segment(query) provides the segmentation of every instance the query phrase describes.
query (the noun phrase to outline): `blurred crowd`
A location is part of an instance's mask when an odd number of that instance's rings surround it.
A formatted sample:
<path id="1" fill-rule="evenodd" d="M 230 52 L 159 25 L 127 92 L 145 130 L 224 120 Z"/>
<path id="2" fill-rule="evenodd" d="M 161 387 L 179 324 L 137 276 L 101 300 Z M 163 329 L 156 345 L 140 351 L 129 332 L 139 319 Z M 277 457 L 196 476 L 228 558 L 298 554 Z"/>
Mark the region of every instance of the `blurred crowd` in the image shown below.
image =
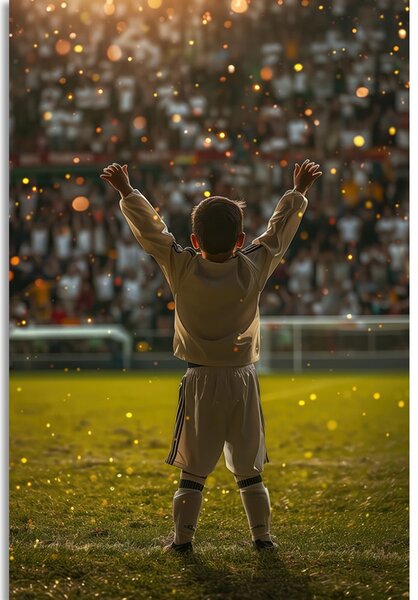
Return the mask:
<path id="1" fill-rule="evenodd" d="M 267 315 L 309 315 L 408 314 L 408 174 L 409 85 L 408 56 L 408 6 L 404 0 L 335 0 L 331 3 L 308 0 L 222 0 L 213 4 L 198 0 L 170 4 L 169 0 L 127 1 L 55 2 L 23 0 L 11 7 L 10 46 L 11 103 L 10 146 L 12 167 L 10 204 L 11 226 L 10 242 L 11 324 L 121 322 L 132 330 L 172 328 L 174 302 L 158 265 L 136 243 L 120 211 L 116 195 L 97 176 L 107 161 L 128 162 L 134 183 L 158 209 L 180 245 L 189 245 L 191 207 L 206 196 L 216 194 L 246 200 L 245 228 L 248 244 L 263 231 L 280 196 L 292 186 L 293 163 L 308 158 L 320 163 L 324 174 L 308 194 L 309 206 L 293 243 L 261 295 L 260 313 Z"/>

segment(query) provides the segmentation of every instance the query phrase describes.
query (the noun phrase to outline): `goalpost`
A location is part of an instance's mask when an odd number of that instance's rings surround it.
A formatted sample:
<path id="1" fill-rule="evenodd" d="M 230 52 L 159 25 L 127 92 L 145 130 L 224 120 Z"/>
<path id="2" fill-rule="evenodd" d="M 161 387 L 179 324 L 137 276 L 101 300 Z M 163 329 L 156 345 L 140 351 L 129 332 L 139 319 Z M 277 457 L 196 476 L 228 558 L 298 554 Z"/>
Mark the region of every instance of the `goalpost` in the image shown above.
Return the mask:
<path id="1" fill-rule="evenodd" d="M 259 370 L 266 373 L 280 369 L 288 369 L 297 372 L 310 369 L 329 369 L 330 364 L 335 368 L 385 368 L 407 368 L 409 357 L 409 319 L 408 315 L 390 316 L 335 316 L 261 317 L 261 354 L 259 364 Z"/>
<path id="2" fill-rule="evenodd" d="M 119 325 L 110 324 L 105 326 L 97 325 L 74 326 L 72 325 L 65 326 L 49 325 L 36 325 L 25 327 L 16 327 L 11 330 L 9 336 L 10 341 L 17 341 L 62 340 L 85 340 L 100 339 L 114 340 L 122 345 L 122 363 L 124 368 L 127 369 L 131 367 L 132 345 L 132 336 L 127 332 L 125 328 Z M 79 355 L 81 363 L 89 357 Z"/>

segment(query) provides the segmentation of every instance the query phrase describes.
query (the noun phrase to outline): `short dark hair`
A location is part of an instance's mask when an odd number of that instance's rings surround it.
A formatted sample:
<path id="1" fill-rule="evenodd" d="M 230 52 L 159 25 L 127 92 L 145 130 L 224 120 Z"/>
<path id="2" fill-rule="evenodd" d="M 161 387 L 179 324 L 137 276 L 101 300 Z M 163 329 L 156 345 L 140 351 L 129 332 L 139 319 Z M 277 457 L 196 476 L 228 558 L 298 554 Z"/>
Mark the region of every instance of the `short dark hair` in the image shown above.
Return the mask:
<path id="1" fill-rule="evenodd" d="M 212 196 L 203 200 L 193 208 L 191 216 L 192 222 L 192 231 L 196 236 L 201 248 L 210 254 L 215 254 L 227 252 L 233 250 L 239 235 L 243 230 L 243 209 L 246 205 L 245 201 L 239 200 L 233 200 L 220 196 Z"/>

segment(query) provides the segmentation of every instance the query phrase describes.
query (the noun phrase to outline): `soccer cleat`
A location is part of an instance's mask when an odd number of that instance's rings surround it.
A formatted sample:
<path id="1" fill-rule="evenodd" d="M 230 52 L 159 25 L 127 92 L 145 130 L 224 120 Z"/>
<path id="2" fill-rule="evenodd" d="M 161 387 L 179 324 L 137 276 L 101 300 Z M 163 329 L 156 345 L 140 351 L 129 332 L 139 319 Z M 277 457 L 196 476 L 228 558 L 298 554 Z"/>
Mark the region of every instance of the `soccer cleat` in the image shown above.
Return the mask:
<path id="1" fill-rule="evenodd" d="M 252 542 L 255 549 L 259 551 L 268 550 L 275 550 L 278 548 L 278 544 L 276 542 L 265 540 L 267 541 L 260 540 L 258 539 Z"/>
<path id="2" fill-rule="evenodd" d="M 164 547 L 163 550 L 165 552 L 175 552 L 181 554 L 191 552 L 193 551 L 193 547 L 192 542 L 188 542 L 183 544 L 175 544 L 173 541 L 172 543 Z"/>

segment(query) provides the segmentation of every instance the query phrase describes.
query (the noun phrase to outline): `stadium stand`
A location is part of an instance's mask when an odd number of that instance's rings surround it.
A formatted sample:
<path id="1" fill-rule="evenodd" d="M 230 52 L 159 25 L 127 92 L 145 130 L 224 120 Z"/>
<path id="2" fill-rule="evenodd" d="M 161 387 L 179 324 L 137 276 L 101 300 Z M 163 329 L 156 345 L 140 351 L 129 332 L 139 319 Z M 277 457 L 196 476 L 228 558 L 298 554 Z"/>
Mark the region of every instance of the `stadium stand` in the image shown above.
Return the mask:
<path id="1" fill-rule="evenodd" d="M 206 195 L 222 195 L 247 201 L 245 224 L 248 244 L 263 231 L 273 208 L 284 191 L 292 187 L 293 162 L 309 158 L 322 164 L 324 175 L 309 193 L 310 203 L 296 239 L 267 284 L 260 303 L 261 315 L 408 315 L 408 141 L 408 6 L 403 0 L 265 1 L 235 0 L 235 10 L 224 0 L 209 4 L 199 0 L 172 4 L 158 0 L 143 2 L 25 2 L 11 4 L 10 53 L 11 63 L 10 325 L 50 324 L 121 323 L 129 329 L 169 329 L 173 323 L 174 300 L 155 261 L 138 247 L 119 210 L 118 197 L 97 178 L 103 166 L 114 161 L 129 164 L 133 182 L 158 209 L 180 245 L 190 245 L 190 209 Z"/>

